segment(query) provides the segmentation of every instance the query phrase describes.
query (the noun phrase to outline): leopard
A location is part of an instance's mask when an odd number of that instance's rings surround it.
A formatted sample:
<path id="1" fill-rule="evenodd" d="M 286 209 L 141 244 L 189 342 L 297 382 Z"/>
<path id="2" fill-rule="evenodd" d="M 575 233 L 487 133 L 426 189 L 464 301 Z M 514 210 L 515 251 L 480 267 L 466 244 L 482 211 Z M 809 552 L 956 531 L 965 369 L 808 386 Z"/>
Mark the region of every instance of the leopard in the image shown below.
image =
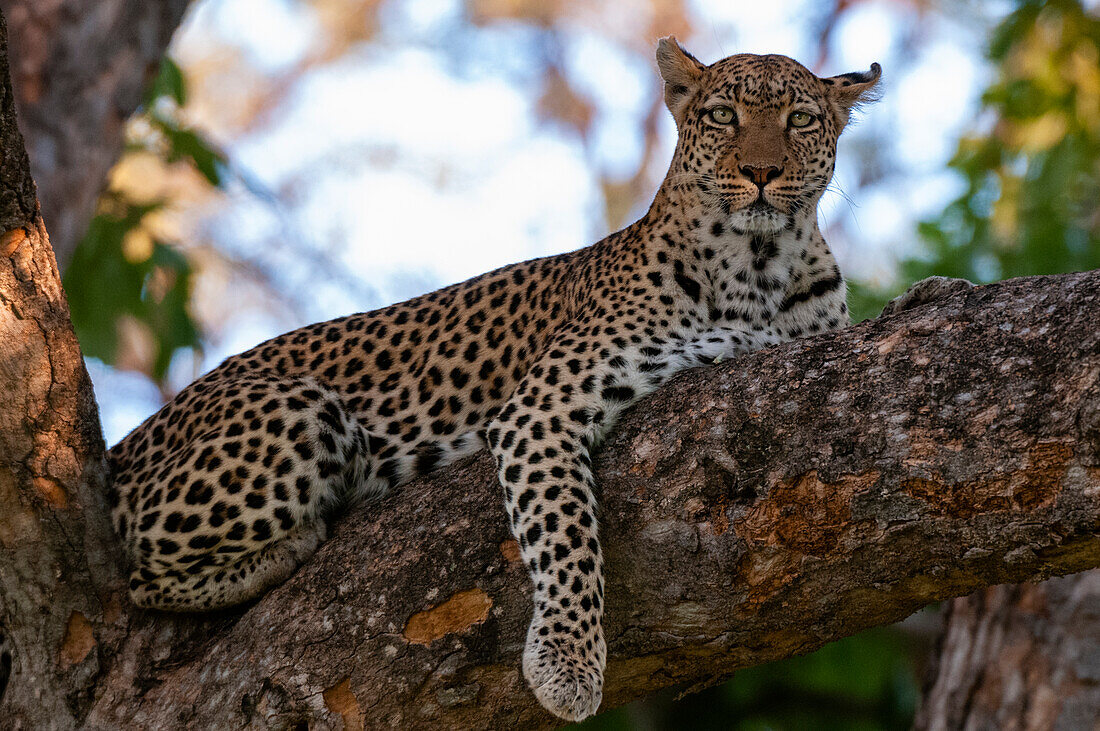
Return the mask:
<path id="1" fill-rule="evenodd" d="M 882 68 L 821 78 L 786 55 L 736 54 L 705 65 L 671 36 L 659 40 L 655 58 L 678 137 L 670 164 L 648 210 L 637 221 L 585 248 L 511 265 L 384 308 L 301 327 L 232 356 L 188 386 L 108 451 L 111 477 L 107 498 L 114 526 L 133 566 L 128 589 L 136 606 L 157 610 L 203 612 L 228 608 L 258 597 L 287 578 L 315 553 L 348 505 L 381 497 L 403 484 L 487 447 L 495 461 L 509 527 L 533 586 L 533 611 L 521 659 L 524 676 L 541 705 L 564 720 L 577 721 L 596 713 L 601 703 L 607 652 L 603 623 L 605 588 L 593 453 L 621 413 L 681 371 L 849 325 L 846 283 L 818 225 L 818 205 L 833 176 L 839 136 L 856 108 L 876 97 Z"/>

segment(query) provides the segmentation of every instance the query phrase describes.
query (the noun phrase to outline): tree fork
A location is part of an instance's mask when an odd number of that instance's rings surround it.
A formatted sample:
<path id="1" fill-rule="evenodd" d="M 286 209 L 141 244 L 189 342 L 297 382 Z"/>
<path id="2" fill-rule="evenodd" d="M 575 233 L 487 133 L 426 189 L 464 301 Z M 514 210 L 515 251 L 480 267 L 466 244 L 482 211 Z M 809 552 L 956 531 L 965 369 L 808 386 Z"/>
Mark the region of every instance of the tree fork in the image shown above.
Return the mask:
<path id="1" fill-rule="evenodd" d="M 684 374 L 626 415 L 596 459 L 608 569 L 607 628 L 610 651 L 604 709 L 669 686 L 691 691 L 721 681 L 739 668 L 805 652 L 868 627 L 892 622 L 929 603 L 991 585 L 1072 573 L 1100 563 L 1100 272 L 1013 280 L 960 293 L 924 307 Z M 15 727 L 167 728 L 192 727 L 556 726 L 522 683 L 519 660 L 530 610 L 528 580 L 509 535 L 491 460 L 484 453 L 402 488 L 384 502 L 358 507 L 336 524 L 333 537 L 292 579 L 249 607 L 201 617 L 136 611 L 125 599 L 122 564 L 103 507 L 103 445 L 91 390 L 74 337 L 15 123 L 0 19 L 0 410 L 0 616 L 13 665 L 0 716 Z"/>

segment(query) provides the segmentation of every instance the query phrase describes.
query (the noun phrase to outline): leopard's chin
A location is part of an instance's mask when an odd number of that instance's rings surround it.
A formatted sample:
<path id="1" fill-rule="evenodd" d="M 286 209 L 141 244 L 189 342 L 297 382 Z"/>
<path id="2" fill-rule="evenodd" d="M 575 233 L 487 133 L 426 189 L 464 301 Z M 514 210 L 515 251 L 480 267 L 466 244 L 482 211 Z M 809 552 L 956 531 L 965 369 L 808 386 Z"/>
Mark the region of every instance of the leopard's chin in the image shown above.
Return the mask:
<path id="1" fill-rule="evenodd" d="M 756 234 L 776 234 L 790 226 L 791 216 L 762 201 L 758 201 L 738 210 L 729 211 L 729 223 L 733 228 Z"/>

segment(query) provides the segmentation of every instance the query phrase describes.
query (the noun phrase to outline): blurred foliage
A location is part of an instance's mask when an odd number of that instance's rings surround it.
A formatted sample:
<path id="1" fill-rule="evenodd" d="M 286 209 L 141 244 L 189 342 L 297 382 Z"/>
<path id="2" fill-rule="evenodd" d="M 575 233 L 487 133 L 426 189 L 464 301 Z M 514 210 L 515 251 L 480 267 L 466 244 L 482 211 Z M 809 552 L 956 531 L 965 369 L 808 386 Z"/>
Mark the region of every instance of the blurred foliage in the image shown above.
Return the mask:
<path id="1" fill-rule="evenodd" d="M 831 644 L 812 654 L 739 671 L 728 683 L 676 700 L 673 693 L 668 691 L 626 707 L 615 709 L 573 727 L 587 731 L 650 728 L 654 729 L 755 731 L 769 729 L 818 729 L 822 731 L 865 731 L 909 728 L 917 704 L 916 664 L 927 651 L 925 643 L 893 627 L 878 628 Z"/>
<path id="2" fill-rule="evenodd" d="M 77 334 L 85 353 L 115 367 L 146 373 L 164 393 L 169 364 L 178 350 L 201 351 L 203 337 L 190 309 L 194 269 L 188 258 L 165 235 L 156 218 L 170 201 L 154 199 L 121 185 L 112 184 L 98 202 L 96 213 L 63 278 Z M 225 159 L 196 132 L 180 122 L 177 110 L 188 100 L 183 72 L 171 59 L 165 58 L 136 118 L 129 122 L 124 156 L 152 155 L 168 165 L 178 164 L 194 168 L 210 186 L 220 186 Z"/>
<path id="3" fill-rule="evenodd" d="M 993 33 L 988 53 L 997 77 L 982 96 L 982 118 L 988 122 L 988 130 L 963 137 L 949 166 L 962 177 L 964 191 L 935 218 L 921 223 L 918 230 L 925 247 L 920 256 L 901 262 L 899 281 L 909 283 L 935 274 L 986 282 L 1018 276 L 1059 273 L 1100 268 L 1100 96 L 1100 16 L 1078 0 L 1022 0 Z M 855 285 L 851 307 L 856 320 L 874 316 L 894 292 L 876 291 Z"/>
<path id="4" fill-rule="evenodd" d="M 861 281 L 849 279 L 848 284 L 848 302 L 850 314 L 853 322 L 858 322 L 876 317 L 890 299 L 900 293 L 905 288 L 898 283 L 889 288 L 875 287 Z"/>
<path id="5" fill-rule="evenodd" d="M 145 368 L 156 382 L 163 381 L 172 357 L 179 348 L 200 348 L 200 335 L 188 311 L 192 274 L 192 269 L 186 258 L 170 245 L 154 238 L 141 226 L 145 216 L 159 209 L 159 204 L 135 204 L 113 194 L 100 200 L 100 209 L 75 253 L 64 281 L 75 327 L 84 353 L 120 367 L 127 365 L 124 358 L 130 338 L 148 338 L 146 350 L 152 356 Z"/>

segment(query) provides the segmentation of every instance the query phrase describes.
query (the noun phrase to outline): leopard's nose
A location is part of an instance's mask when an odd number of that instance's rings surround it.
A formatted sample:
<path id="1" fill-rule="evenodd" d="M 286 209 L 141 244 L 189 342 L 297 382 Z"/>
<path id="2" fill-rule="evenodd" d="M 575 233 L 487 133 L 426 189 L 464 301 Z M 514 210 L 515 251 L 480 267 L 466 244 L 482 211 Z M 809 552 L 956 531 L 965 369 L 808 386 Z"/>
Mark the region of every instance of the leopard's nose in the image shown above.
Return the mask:
<path id="1" fill-rule="evenodd" d="M 782 168 L 771 166 L 757 166 L 745 165 L 739 167 L 739 171 L 756 185 L 762 189 L 770 182 L 782 174 Z"/>

